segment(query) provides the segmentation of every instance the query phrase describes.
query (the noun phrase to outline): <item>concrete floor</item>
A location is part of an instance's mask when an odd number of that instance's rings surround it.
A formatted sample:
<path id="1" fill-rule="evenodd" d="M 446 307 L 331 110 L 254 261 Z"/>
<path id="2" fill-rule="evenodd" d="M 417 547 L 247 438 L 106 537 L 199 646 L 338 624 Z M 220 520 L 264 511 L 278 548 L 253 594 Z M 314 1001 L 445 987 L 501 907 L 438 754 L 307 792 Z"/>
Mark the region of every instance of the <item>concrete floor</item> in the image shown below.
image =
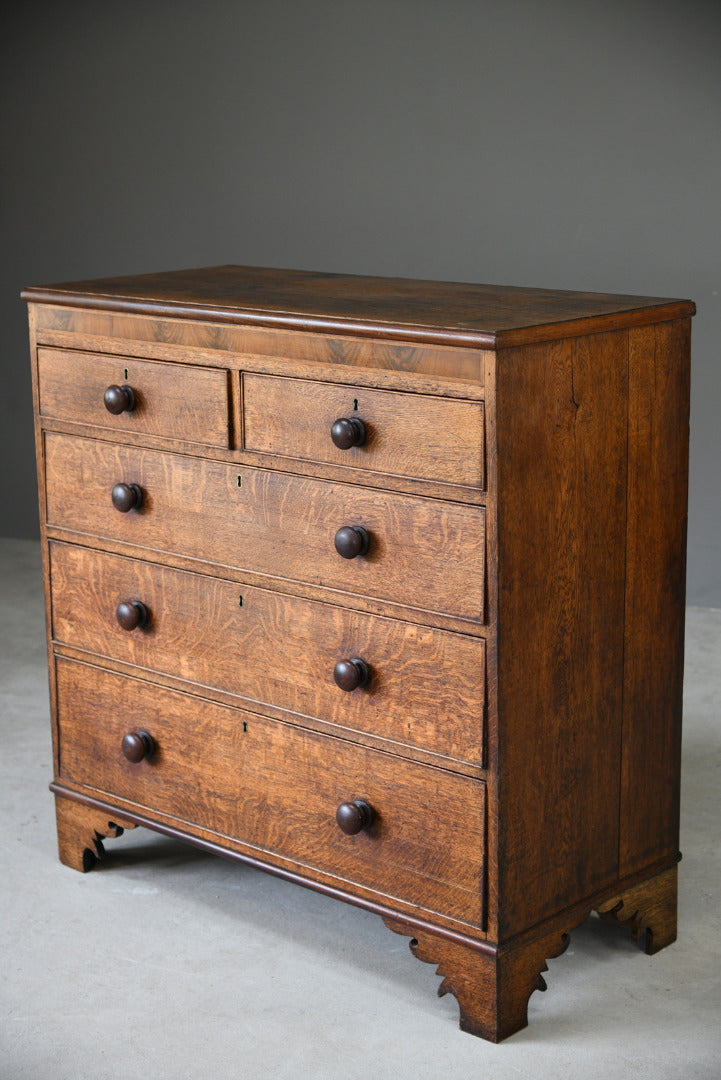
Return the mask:
<path id="1" fill-rule="evenodd" d="M 721 904 L 720 845 L 721 735 L 721 610 L 690 609 L 688 621 L 679 942 L 652 958 L 644 956 L 623 929 L 592 920 L 574 933 L 567 953 L 549 964 L 548 992 L 531 996 L 528 1028 L 498 1047 L 459 1032 L 454 998 L 437 999 L 434 969 L 411 958 L 406 941 L 388 932 L 377 917 L 140 829 L 108 843 L 104 868 L 83 876 L 60 865 L 56 856 L 53 803 L 47 789 L 51 768 L 39 547 L 33 542 L 0 540 L 0 958 L 0 1077 L 4 1080 L 277 1080 L 308 1077 L 314 1080 L 436 1080 L 440 1077 L 557 1078 L 588 1080 L 721 1078 Z"/>

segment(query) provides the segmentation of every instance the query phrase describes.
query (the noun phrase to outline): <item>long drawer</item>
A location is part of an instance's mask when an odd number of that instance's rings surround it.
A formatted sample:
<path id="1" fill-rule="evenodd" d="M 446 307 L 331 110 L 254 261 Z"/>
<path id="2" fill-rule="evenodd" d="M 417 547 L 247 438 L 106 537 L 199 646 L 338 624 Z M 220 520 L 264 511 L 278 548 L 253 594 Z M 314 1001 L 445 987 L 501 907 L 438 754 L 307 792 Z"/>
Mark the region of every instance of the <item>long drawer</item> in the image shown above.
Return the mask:
<path id="1" fill-rule="evenodd" d="M 190 833 L 206 830 L 238 842 L 243 848 L 262 852 L 270 861 L 289 860 L 312 877 L 312 869 L 339 879 L 353 891 L 355 885 L 478 925 L 481 919 L 485 789 L 482 782 L 325 736 L 60 658 L 56 659 L 59 694 L 59 774 L 63 780 L 147 808 L 151 815 L 166 815 Z M 363 799 L 374 811 L 371 825 L 356 835 L 348 836 L 335 823 L 338 805 Z M 150 753 L 135 763 L 127 760 L 121 748 L 124 735 L 150 735 Z"/>
<path id="2" fill-rule="evenodd" d="M 210 577 L 61 543 L 51 543 L 52 623 L 55 641 L 270 705 L 472 763 L 481 765 L 485 667 L 484 640 L 375 616 Z M 340 688 L 334 676 L 336 665 L 360 659 L 368 666 L 369 682 L 346 691 Z M 129 631 L 122 629 L 115 616 L 118 603 L 139 601 L 148 609 L 148 625 Z"/>
<path id="3" fill-rule="evenodd" d="M 483 620 L 485 528 L 483 508 L 405 495 L 140 448 L 77 438 L 50 432 L 45 434 L 48 524 L 70 530 L 205 560 L 295 582 L 303 582 L 471 620 Z M 359 527 L 369 535 L 368 553 L 342 558 L 336 548 L 337 533 L 346 528 L 355 533 Z M 119 512 L 110 500 L 113 488 L 120 483 L 138 486 L 142 493 L 142 509 Z"/>

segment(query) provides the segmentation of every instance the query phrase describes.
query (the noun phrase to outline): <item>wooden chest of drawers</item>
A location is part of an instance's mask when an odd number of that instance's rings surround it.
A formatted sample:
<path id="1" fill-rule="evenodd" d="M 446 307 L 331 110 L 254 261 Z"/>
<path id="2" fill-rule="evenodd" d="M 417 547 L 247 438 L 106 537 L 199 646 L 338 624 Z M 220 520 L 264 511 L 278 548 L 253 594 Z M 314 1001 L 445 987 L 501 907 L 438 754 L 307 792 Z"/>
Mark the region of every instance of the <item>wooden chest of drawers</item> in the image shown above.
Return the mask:
<path id="1" fill-rule="evenodd" d="M 463 1029 L 496 1041 L 525 1025 L 528 999 L 572 929 L 594 910 L 629 925 L 652 953 L 675 939 L 691 302 L 352 277 L 228 267 L 28 289 L 47 606 L 59 850 L 63 863 L 87 871 L 102 852 L 102 839 L 139 824 L 174 835 L 375 911 L 445 976 L 441 989 L 458 997 Z"/>

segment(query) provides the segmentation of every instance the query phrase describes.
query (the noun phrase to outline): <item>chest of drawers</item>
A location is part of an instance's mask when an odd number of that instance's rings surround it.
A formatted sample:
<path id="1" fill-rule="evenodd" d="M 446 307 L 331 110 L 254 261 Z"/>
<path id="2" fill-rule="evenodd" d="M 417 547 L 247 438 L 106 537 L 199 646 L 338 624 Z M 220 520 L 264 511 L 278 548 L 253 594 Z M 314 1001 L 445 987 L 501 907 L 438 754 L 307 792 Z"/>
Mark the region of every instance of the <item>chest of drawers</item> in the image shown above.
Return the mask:
<path id="1" fill-rule="evenodd" d="M 141 825 L 178 837 L 377 912 L 445 977 L 440 990 L 457 996 L 463 1029 L 497 1042 L 525 1025 L 528 999 L 572 929 L 594 911 L 628 925 L 653 953 L 675 939 L 691 302 L 225 267 L 28 289 L 46 591 L 59 853 L 64 864 L 87 871 L 118 830 Z"/>

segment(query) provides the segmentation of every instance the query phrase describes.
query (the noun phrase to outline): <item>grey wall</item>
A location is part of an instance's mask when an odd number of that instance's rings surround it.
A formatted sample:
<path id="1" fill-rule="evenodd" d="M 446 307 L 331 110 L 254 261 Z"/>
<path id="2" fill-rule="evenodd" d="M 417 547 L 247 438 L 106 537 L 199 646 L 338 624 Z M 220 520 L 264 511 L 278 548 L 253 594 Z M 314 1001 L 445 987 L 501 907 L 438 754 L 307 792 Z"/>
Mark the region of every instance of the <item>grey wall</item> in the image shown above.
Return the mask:
<path id="1" fill-rule="evenodd" d="M 14 5 L 2 32 L 3 185 L 0 535 L 33 536 L 37 527 L 25 318 L 17 293 L 23 285 L 226 262 L 690 297 L 700 306 L 694 325 L 689 601 L 721 606 L 719 471 L 721 213 L 721 4 L 714 2 L 535 0 L 150 0 L 113 4 L 57 1 Z"/>

